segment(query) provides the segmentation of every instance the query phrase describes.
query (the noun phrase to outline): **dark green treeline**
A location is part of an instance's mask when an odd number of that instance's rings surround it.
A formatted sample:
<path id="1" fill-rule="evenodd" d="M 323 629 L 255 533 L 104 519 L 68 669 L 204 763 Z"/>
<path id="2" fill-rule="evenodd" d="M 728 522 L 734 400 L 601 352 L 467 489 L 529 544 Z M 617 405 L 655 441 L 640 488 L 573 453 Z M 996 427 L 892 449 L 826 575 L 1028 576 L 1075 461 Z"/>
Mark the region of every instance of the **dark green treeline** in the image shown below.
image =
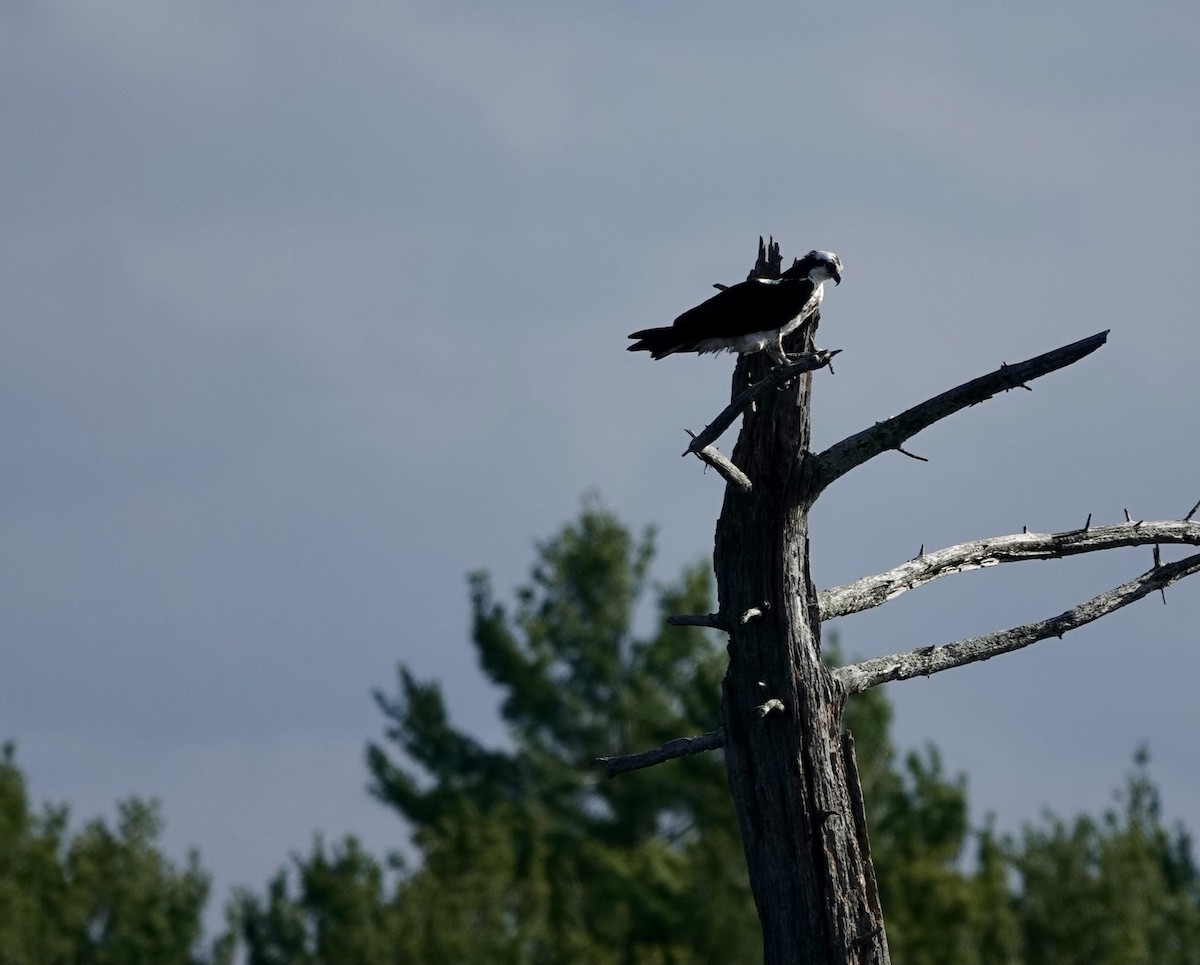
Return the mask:
<path id="1" fill-rule="evenodd" d="M 667 585 L 649 579 L 654 534 L 635 535 L 594 501 L 554 537 L 538 546 L 528 581 L 509 602 L 498 601 L 486 574 L 470 578 L 473 638 L 481 668 L 497 689 L 509 740 L 504 748 L 486 746 L 453 725 L 438 686 L 400 669 L 394 690 L 375 694 L 386 721 L 385 740 L 367 749 L 372 792 L 408 823 L 417 860 L 367 854 L 352 838 L 331 845 L 319 839 L 260 890 L 240 890 L 226 906 L 227 930 L 210 943 L 200 935 L 209 882 L 195 855 L 177 869 L 158 852 L 159 817 L 153 804 L 123 803 L 115 829 L 96 821 L 71 834 L 66 809 L 32 810 L 10 747 L 0 762 L 0 964 L 245 962 L 249 965 L 608 965 L 735 965 L 759 960 L 758 931 L 719 754 L 698 755 L 606 781 L 591 762 L 616 750 L 644 748 L 714 728 L 725 653 L 717 635 L 695 628 L 668 628 L 650 615 L 711 610 L 709 567 L 698 563 Z M 1164 826 L 1145 752 L 1139 752 L 1114 804 L 1098 817 L 1044 817 L 1012 837 L 969 826 L 966 778 L 946 775 L 935 747 L 899 757 L 889 742 L 891 707 L 878 689 L 853 700 L 846 718 L 857 739 L 873 847 L 895 965 L 1192 965 L 1200 961 L 1200 881 L 1185 831 Z"/>

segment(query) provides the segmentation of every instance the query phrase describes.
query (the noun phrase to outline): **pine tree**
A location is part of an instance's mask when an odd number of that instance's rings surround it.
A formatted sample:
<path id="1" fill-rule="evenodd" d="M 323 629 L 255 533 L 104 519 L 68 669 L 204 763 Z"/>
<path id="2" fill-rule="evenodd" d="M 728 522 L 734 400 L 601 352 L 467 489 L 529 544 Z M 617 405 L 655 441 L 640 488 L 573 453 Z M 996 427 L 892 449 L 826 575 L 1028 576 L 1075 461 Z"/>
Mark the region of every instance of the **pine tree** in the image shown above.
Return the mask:
<path id="1" fill-rule="evenodd" d="M 451 725 L 439 689 L 400 669 L 398 694 L 376 698 L 389 720 L 392 752 L 377 744 L 368 751 L 375 793 L 411 822 L 422 850 L 438 852 L 471 822 L 502 821 L 514 852 L 510 886 L 545 925 L 546 935 L 519 942 L 531 961 L 563 961 L 564 950 L 577 947 L 586 960 L 728 962 L 754 960 L 754 919 L 720 762 L 709 756 L 691 757 L 661 772 L 613 782 L 599 778 L 593 761 L 614 747 L 632 747 L 714 727 L 723 654 L 705 630 L 667 627 L 644 637 L 633 631 L 636 611 L 649 593 L 648 570 L 653 554 L 652 532 L 635 539 L 607 510 L 592 501 L 557 537 L 539 546 L 530 581 L 517 592 L 513 610 L 496 601 L 488 577 L 477 573 L 471 580 L 474 639 L 483 671 L 502 693 L 501 713 L 511 733 L 511 750 L 486 749 Z M 687 569 L 678 583 L 653 590 L 660 613 L 709 604 L 708 568 L 697 566 Z"/>
<path id="2" fill-rule="evenodd" d="M 119 804 L 116 828 L 96 819 L 71 836 L 67 807 L 46 807 L 40 815 L 32 811 L 11 743 L 0 754 L 0 965 L 35 962 L 46 965 L 86 962 L 96 965 L 127 965 L 132 962 L 153 962 L 159 965 L 184 965 L 196 961 L 202 935 L 201 918 L 210 883 L 194 851 L 181 871 L 158 850 L 162 824 L 156 804 L 134 798 Z"/>

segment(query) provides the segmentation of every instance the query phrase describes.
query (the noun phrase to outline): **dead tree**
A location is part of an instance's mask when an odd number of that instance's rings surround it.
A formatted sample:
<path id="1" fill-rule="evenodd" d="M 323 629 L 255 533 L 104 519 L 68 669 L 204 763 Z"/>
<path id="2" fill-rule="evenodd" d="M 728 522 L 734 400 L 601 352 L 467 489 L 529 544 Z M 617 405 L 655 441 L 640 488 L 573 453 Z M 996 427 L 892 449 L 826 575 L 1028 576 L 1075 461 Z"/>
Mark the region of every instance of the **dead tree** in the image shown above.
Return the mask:
<path id="1" fill-rule="evenodd" d="M 817 593 L 809 573 L 808 511 L 827 486 L 857 466 L 886 451 L 901 452 L 907 439 L 940 419 L 1078 361 L 1105 344 L 1107 331 L 976 378 L 815 453 L 809 451 L 812 372 L 829 365 L 836 352 L 815 349 L 816 315 L 788 338 L 794 364 L 775 369 L 762 352 L 738 359 L 731 405 L 686 449 L 716 469 L 728 483 L 716 532 L 714 562 L 719 604 L 716 614 L 673 616 L 672 623 L 712 626 L 728 634 L 729 664 L 723 686 L 720 729 L 702 736 L 681 738 L 649 751 L 602 759 L 609 775 L 720 747 L 725 749 L 728 777 L 762 929 L 765 965 L 841 965 L 889 962 L 883 915 L 875 883 L 852 737 L 842 726 L 845 698 L 887 681 L 927 675 L 1056 637 L 1200 570 L 1200 554 L 1163 564 L 1158 553 L 1160 544 L 1200 544 L 1200 524 L 1191 520 L 1200 503 L 1183 520 L 1092 526 L 1050 534 L 1022 533 L 971 542 L 924 554 L 890 571 Z M 1153 546 L 1153 567 L 1127 583 L 1050 619 L 978 637 L 827 669 L 820 659 L 821 621 L 867 609 L 941 576 L 1010 561 L 1051 558 L 1135 545 Z M 778 277 L 781 262 L 778 245 L 761 243 L 753 275 Z M 730 460 L 712 444 L 742 414 L 744 423 Z"/>

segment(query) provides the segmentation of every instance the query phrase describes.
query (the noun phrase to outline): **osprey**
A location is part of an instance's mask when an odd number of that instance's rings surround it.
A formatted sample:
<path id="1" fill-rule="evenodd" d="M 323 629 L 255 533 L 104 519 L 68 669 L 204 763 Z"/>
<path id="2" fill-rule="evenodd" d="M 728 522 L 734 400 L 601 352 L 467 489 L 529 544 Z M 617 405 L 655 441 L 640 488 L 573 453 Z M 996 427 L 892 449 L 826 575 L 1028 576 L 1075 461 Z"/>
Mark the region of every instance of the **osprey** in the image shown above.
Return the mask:
<path id="1" fill-rule="evenodd" d="M 721 290 L 718 294 L 679 316 L 672 326 L 648 329 L 632 333 L 629 337 L 639 340 L 628 347 L 628 351 L 649 351 L 655 360 L 677 352 L 703 353 L 726 351 L 748 354 L 765 349 L 773 360 L 784 365 L 788 360 L 781 341 L 817 310 L 823 300 L 823 283 L 830 279 L 840 285 L 842 265 L 837 255 L 829 251 L 813 250 L 798 260 L 777 279 L 754 278 Z"/>

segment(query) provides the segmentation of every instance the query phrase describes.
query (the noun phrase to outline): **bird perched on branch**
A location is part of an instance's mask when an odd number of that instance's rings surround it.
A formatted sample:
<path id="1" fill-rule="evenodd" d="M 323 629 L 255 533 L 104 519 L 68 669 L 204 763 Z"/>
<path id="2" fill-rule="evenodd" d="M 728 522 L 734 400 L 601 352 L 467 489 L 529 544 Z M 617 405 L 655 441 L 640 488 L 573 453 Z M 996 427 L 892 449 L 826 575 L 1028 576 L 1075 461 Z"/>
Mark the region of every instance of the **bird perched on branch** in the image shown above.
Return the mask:
<path id="1" fill-rule="evenodd" d="M 812 250 L 776 279 L 755 277 L 722 290 L 710 299 L 680 315 L 672 326 L 648 329 L 632 333 L 629 337 L 639 340 L 628 346 L 628 351 L 649 351 L 655 360 L 677 352 L 704 353 L 726 351 L 748 354 L 765 349 L 770 357 L 780 365 L 788 362 L 781 340 L 814 313 L 823 300 L 823 283 L 830 279 L 840 285 L 842 265 L 837 255 L 830 251 Z"/>

